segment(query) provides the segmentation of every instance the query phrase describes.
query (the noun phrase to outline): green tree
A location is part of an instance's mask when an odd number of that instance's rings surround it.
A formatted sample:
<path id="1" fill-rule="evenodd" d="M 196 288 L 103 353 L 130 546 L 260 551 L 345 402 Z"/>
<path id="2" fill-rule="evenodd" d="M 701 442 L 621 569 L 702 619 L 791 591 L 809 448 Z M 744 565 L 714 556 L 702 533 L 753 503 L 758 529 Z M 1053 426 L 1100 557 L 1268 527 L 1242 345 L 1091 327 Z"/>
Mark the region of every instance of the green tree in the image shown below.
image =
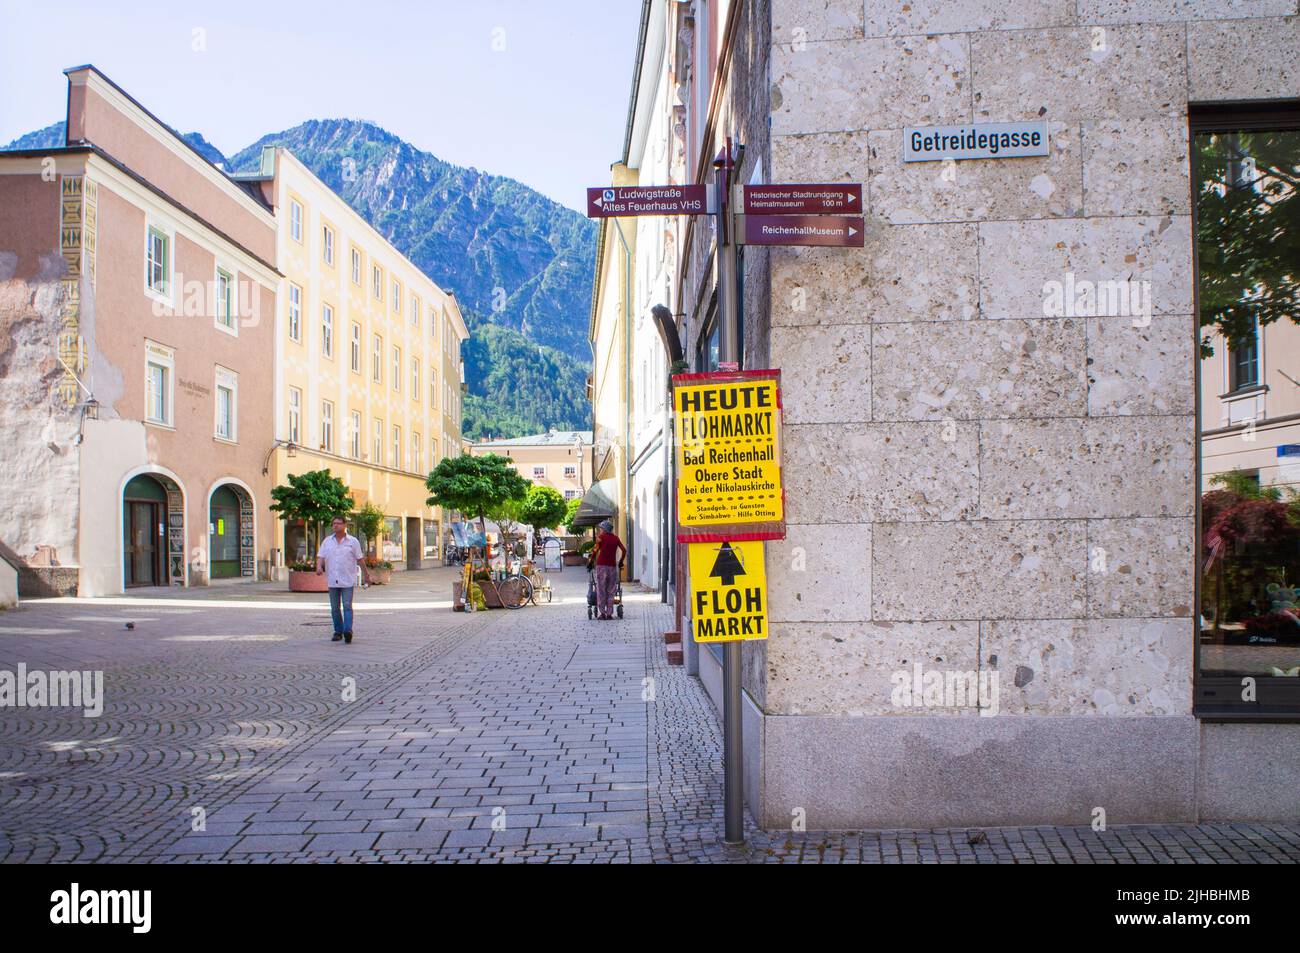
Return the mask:
<path id="1" fill-rule="evenodd" d="M 568 532 L 572 535 L 574 531 L 573 521 L 576 517 L 579 508 L 581 504 L 581 498 L 575 498 L 568 501 L 565 515 L 561 523 Z"/>
<path id="2" fill-rule="evenodd" d="M 269 508 L 287 522 L 302 520 L 307 528 L 310 554 L 317 552 L 320 535 L 319 526 L 337 515 L 350 516 L 355 505 L 348 487 L 339 478 L 332 476 L 328 468 L 289 476 L 288 483 L 274 487 L 271 492 L 274 502 Z"/>
<path id="3" fill-rule="evenodd" d="M 373 555 L 377 555 L 377 541 L 384 524 L 385 516 L 384 511 L 372 502 L 368 501 L 354 514 L 354 523 L 357 530 L 367 541 L 367 547 Z"/>
<path id="4" fill-rule="evenodd" d="M 536 528 L 554 529 L 568 516 L 569 504 L 560 492 L 549 486 L 536 485 L 529 489 L 523 501 L 520 515 L 522 521 Z"/>
<path id="5" fill-rule="evenodd" d="M 1199 319 L 1202 329 L 1217 329 L 1233 347 L 1252 341 L 1256 329 L 1285 318 L 1300 324 L 1300 156 L 1300 130 L 1265 130 L 1201 133 L 1194 137 L 1194 166 L 1196 181 L 1197 242 Z M 1212 355 L 1211 335 L 1205 334 L 1201 343 L 1202 356 Z"/>
<path id="6" fill-rule="evenodd" d="M 456 510 L 479 519 L 481 532 L 486 532 L 485 519 L 487 513 L 509 500 L 523 498 L 532 484 L 512 467 L 510 458 L 496 454 L 477 456 L 462 454 L 461 456 L 444 458 L 428 476 L 426 486 L 430 494 L 426 505 Z"/>
<path id="7" fill-rule="evenodd" d="M 519 525 L 523 522 L 521 515 L 524 501 L 524 497 L 515 497 L 506 500 L 488 510 L 487 515 L 498 525 L 502 536 L 501 545 L 503 554 L 509 552 L 511 543 L 516 537 L 522 535 L 517 532 Z"/>

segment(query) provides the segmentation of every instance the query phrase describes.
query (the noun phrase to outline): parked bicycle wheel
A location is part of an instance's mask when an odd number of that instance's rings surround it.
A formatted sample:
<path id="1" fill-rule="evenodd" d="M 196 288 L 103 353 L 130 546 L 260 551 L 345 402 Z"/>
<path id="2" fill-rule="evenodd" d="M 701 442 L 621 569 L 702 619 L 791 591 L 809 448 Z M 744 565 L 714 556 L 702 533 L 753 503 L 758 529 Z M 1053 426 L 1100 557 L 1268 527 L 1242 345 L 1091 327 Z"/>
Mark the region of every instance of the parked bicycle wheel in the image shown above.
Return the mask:
<path id="1" fill-rule="evenodd" d="M 515 575 L 506 578 L 497 588 L 503 605 L 510 609 L 520 609 L 533 598 L 533 586 L 526 576 Z"/>

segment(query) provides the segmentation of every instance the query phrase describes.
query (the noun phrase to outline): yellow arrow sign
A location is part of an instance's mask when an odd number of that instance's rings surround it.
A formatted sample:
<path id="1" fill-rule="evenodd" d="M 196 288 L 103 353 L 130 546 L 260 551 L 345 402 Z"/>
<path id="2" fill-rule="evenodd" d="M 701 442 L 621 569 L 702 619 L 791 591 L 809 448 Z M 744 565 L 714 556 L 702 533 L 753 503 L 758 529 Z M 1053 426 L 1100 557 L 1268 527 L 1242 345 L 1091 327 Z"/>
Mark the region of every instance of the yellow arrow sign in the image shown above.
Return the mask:
<path id="1" fill-rule="evenodd" d="M 766 575 L 763 542 L 758 542 L 693 543 L 688 547 L 692 594 L 691 607 L 692 629 L 696 642 L 719 642 L 767 639 Z"/>

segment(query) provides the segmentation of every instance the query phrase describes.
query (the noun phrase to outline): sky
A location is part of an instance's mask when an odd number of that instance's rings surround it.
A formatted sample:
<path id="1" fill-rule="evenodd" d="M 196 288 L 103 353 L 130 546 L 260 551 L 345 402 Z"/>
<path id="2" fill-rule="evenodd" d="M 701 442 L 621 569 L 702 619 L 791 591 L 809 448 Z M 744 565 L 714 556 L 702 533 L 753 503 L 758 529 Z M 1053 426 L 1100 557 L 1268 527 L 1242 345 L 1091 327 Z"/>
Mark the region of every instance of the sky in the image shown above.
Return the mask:
<path id="1" fill-rule="evenodd" d="M 168 125 L 184 133 L 198 131 L 227 156 L 263 137 L 315 118 L 365 118 L 446 161 L 514 178 L 569 207 L 585 211 L 585 187 L 609 183 L 610 165 L 621 158 L 641 0 L 311 0 L 224 0 L 220 2 L 62 0 L 58 3 L 0 0 L 0 144 L 64 118 L 67 84 L 63 69 L 91 62 Z"/>

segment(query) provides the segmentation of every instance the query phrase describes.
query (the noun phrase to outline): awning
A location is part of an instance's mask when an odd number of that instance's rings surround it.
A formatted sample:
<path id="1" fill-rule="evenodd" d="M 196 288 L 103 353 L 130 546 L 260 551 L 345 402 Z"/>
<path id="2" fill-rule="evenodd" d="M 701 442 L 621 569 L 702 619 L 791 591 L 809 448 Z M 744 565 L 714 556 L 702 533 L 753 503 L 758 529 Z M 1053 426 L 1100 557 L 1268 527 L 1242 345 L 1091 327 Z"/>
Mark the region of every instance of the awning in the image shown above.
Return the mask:
<path id="1" fill-rule="evenodd" d="M 585 494 L 572 522 L 570 525 L 575 529 L 595 526 L 605 519 L 614 519 L 617 514 L 617 507 L 613 501 L 617 491 L 615 478 L 597 481 Z"/>

